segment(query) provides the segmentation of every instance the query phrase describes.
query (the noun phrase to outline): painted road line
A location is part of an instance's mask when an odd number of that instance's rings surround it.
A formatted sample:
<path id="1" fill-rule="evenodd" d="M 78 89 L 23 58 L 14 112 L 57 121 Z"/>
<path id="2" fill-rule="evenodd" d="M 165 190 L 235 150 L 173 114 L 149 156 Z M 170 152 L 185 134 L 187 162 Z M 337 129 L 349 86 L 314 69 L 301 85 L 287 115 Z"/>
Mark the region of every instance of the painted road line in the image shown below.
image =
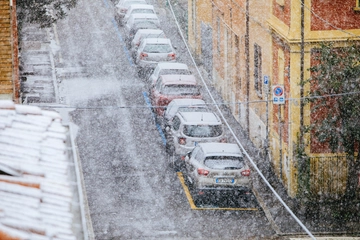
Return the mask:
<path id="1" fill-rule="evenodd" d="M 258 208 L 215 208 L 211 207 L 207 208 L 203 207 L 198 207 L 196 206 L 188 188 L 185 183 L 183 175 L 181 172 L 177 172 L 178 177 L 184 190 L 186 196 L 190 205 L 191 209 L 196 210 L 220 210 L 239 211 L 258 211 Z"/>
<path id="2" fill-rule="evenodd" d="M 185 193 L 191 208 L 192 209 L 197 209 L 197 207 L 196 207 L 192 198 L 189 190 L 185 183 L 183 175 L 181 172 L 177 172 L 178 177 L 180 181 Z"/>
<path id="3" fill-rule="evenodd" d="M 118 26 L 115 20 L 115 19 L 111 18 L 113 19 L 111 19 L 116 32 L 118 37 L 123 44 L 123 48 L 129 62 L 131 66 L 135 66 L 134 65 L 132 58 L 130 56 L 129 52 L 123 39 L 119 29 L 118 30 Z"/>
<path id="4" fill-rule="evenodd" d="M 146 103 L 149 108 L 150 108 L 152 115 L 153 118 L 157 129 L 162 139 L 163 144 L 165 147 L 166 143 L 166 139 L 164 133 L 161 128 L 160 124 L 156 123 L 155 113 L 152 110 L 152 106 L 149 98 L 147 93 L 145 92 L 143 92 L 143 95 Z"/>

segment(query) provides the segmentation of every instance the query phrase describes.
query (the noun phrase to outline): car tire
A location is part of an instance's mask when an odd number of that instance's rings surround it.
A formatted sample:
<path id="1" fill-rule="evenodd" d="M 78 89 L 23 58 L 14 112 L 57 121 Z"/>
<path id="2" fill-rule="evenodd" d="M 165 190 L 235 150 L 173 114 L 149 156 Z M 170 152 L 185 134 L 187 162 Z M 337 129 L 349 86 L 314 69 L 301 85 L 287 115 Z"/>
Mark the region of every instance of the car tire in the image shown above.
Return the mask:
<path id="1" fill-rule="evenodd" d="M 194 188 L 194 182 L 192 178 L 186 173 L 184 175 L 184 180 L 189 190 L 193 190 Z"/>
<path id="2" fill-rule="evenodd" d="M 144 70 L 143 69 L 138 67 L 137 69 L 138 77 L 143 78 L 144 74 Z"/>
<path id="3" fill-rule="evenodd" d="M 169 138 L 167 138 L 166 141 L 165 148 L 166 152 L 170 155 L 173 155 L 175 151 L 175 148 L 173 144 L 173 140 L 169 140 Z"/>

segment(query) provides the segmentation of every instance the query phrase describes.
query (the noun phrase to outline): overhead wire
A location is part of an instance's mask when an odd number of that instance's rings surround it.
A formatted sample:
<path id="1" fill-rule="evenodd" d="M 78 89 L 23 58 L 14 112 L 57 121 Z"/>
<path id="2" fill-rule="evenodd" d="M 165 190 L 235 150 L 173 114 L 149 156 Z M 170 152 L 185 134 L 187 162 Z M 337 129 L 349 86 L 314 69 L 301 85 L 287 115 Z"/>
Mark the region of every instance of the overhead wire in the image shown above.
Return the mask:
<path id="1" fill-rule="evenodd" d="M 255 163 L 251 157 L 240 142 L 236 135 L 227 121 L 224 116 L 220 109 L 217 105 L 215 105 L 224 122 L 227 126 L 233 136 L 246 157 L 247 157 L 250 162 L 254 168 L 269 188 L 284 207 L 286 210 L 309 236 L 313 239 L 316 239 L 313 235 L 307 228 L 298 218 L 287 205 L 284 201 L 271 185 L 267 180 Z M 207 85 L 192 55 L 188 45 L 185 39 L 172 7 L 170 0 L 167 0 L 168 3 L 179 32 L 184 43 L 186 47 L 194 65 L 198 72 L 201 79 L 213 102 L 216 103 L 216 101 L 212 95 L 210 90 Z"/>

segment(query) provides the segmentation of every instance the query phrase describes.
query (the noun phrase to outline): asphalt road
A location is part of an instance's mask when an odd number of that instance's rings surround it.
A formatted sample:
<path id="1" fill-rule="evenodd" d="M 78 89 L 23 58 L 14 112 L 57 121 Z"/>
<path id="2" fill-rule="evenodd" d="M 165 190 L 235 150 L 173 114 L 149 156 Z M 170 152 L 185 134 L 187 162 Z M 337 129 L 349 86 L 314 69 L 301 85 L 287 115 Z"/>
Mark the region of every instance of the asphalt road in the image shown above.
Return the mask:
<path id="1" fill-rule="evenodd" d="M 55 38 L 60 49 L 55 58 L 59 84 L 59 97 L 63 104 L 76 108 L 71 114 L 72 120 L 79 128 L 76 140 L 83 172 L 95 238 L 100 240 L 111 239 L 275 239 L 275 233 L 262 210 L 257 208 L 256 202 L 244 209 L 245 206 L 214 203 L 200 206 L 193 202 L 180 173 L 175 171 L 169 163 L 169 156 L 165 153 L 164 140 L 155 122 L 147 101 L 148 85 L 144 80 L 139 78 L 135 70 L 135 66 L 125 45 L 123 31 L 114 21 L 113 6 L 109 0 L 80 0 L 76 8 L 70 12 L 68 17 L 56 25 Z M 172 19 L 163 7 L 156 1 L 156 5 L 165 34 L 176 44 L 179 57 L 178 62 L 191 63 Z"/>

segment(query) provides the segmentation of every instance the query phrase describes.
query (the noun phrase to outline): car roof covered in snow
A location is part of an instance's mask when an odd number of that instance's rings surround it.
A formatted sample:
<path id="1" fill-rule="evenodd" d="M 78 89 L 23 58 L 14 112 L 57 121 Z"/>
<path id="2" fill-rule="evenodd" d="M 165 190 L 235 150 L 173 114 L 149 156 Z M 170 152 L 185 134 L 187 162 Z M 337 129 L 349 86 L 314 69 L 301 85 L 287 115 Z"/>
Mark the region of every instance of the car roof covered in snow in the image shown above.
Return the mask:
<path id="1" fill-rule="evenodd" d="M 202 124 L 207 125 L 218 125 L 222 124 L 220 118 L 213 112 L 178 112 L 177 115 L 181 116 L 184 120 L 186 125 L 198 125 Z"/>
<path id="2" fill-rule="evenodd" d="M 161 69 L 188 69 L 188 66 L 187 65 L 183 63 L 173 62 L 160 62 L 156 65 Z"/>
<path id="3" fill-rule="evenodd" d="M 197 85 L 197 83 L 196 79 L 194 75 L 161 75 L 162 83 L 165 85 L 184 84 L 189 85 Z"/>
<path id="4" fill-rule="evenodd" d="M 241 151 L 238 145 L 237 144 L 229 143 L 217 143 L 213 142 L 211 143 L 199 143 L 198 146 L 202 148 L 203 151 L 206 156 L 232 156 L 243 156 Z"/>

